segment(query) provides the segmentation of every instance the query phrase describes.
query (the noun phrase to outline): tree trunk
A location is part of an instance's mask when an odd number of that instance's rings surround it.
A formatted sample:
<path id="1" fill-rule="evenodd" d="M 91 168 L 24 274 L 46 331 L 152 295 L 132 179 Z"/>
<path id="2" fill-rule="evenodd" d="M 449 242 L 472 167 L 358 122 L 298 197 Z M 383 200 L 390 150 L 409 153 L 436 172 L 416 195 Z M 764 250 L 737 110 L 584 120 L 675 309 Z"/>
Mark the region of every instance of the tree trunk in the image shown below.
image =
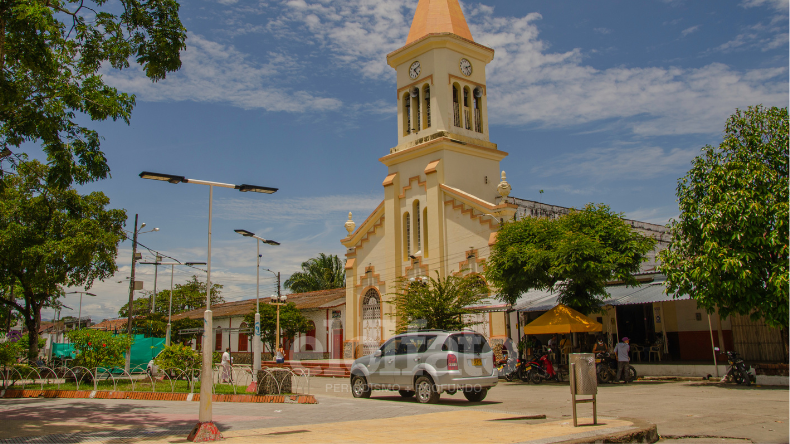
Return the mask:
<path id="1" fill-rule="evenodd" d="M 28 342 L 29 346 L 28 353 L 28 362 L 31 364 L 35 363 L 38 357 L 39 352 L 38 347 L 39 331 L 40 321 L 39 323 L 40 311 L 36 310 L 32 314 L 33 319 L 25 319 L 25 323 L 28 330 Z"/>

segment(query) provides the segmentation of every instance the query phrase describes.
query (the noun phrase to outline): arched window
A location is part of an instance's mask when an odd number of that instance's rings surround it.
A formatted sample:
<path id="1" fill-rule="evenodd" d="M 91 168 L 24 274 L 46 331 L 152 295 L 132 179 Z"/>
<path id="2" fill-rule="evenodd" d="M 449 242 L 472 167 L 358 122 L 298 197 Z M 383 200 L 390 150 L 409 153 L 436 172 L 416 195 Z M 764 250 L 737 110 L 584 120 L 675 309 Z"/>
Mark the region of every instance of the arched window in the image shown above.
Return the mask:
<path id="1" fill-rule="evenodd" d="M 472 130 L 471 119 L 471 112 L 470 108 L 471 100 L 471 92 L 469 87 L 464 87 L 463 92 L 463 100 L 464 114 L 463 112 L 464 120 L 464 128 L 468 130 Z"/>
<path id="2" fill-rule="evenodd" d="M 474 120 L 474 127 L 475 131 L 481 133 L 483 132 L 481 104 L 482 97 L 482 91 L 479 87 L 475 89 L 481 96 L 481 97 L 477 97 L 474 93 L 472 98 L 473 102 Z"/>
<path id="3" fill-rule="evenodd" d="M 410 240 L 411 232 L 411 220 L 410 215 L 407 211 L 404 215 L 403 226 L 404 224 L 403 243 L 403 251 L 405 252 L 404 259 L 407 259 L 411 252 L 411 238 Z"/>
<path id="4" fill-rule="evenodd" d="M 461 127 L 460 110 L 459 106 L 460 104 L 460 91 L 457 83 L 453 85 L 452 89 L 453 101 L 454 125 L 457 127 Z"/>
<path id="5" fill-rule="evenodd" d="M 416 96 L 411 98 L 414 115 L 413 121 L 414 123 L 413 131 L 417 132 L 420 130 L 421 118 L 420 114 L 421 109 L 420 105 L 419 88 L 414 87 L 414 91 L 416 92 Z"/>
<path id="6" fill-rule="evenodd" d="M 431 121 L 430 98 L 430 87 L 426 84 L 423 88 L 424 105 L 425 109 L 424 115 L 423 128 L 427 128 L 431 127 Z"/>
<path id="7" fill-rule="evenodd" d="M 427 208 L 424 208 L 422 212 L 422 217 L 423 231 L 422 229 L 423 237 L 423 257 L 427 258 L 428 254 L 429 246 L 428 239 Z"/>
<path id="8" fill-rule="evenodd" d="M 362 332 L 363 352 L 365 355 L 372 354 L 375 350 L 379 348 L 381 341 L 381 322 L 380 299 L 378 291 L 371 287 L 365 294 L 362 302 Z"/>
<path id="9" fill-rule="evenodd" d="M 420 209 L 420 205 L 418 200 L 414 200 L 413 205 L 413 214 L 415 215 L 414 226 L 415 240 L 414 238 L 415 248 L 415 252 L 421 251 L 421 234 Z"/>
<path id="10" fill-rule="evenodd" d="M 403 119 L 404 135 L 407 135 L 411 133 L 411 100 L 409 92 L 406 92 L 403 97 L 403 107 L 404 105 L 403 114 Z"/>
<path id="11" fill-rule="evenodd" d="M 237 350 L 240 352 L 244 352 L 248 351 L 249 338 L 248 334 L 243 332 L 247 327 L 246 323 L 242 322 L 240 325 L 240 330 L 238 335 L 238 339 Z"/>
<path id="12" fill-rule="evenodd" d="M 216 327 L 215 344 L 215 350 L 220 351 L 222 350 L 222 331 L 221 326 Z"/>

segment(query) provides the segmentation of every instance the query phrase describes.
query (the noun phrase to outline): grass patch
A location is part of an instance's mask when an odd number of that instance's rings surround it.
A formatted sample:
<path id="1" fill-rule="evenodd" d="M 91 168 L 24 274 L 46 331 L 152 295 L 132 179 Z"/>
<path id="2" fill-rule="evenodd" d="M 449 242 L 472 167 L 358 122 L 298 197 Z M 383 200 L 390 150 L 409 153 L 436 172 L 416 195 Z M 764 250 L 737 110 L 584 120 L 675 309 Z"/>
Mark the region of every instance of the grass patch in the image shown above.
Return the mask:
<path id="1" fill-rule="evenodd" d="M 128 391 L 145 392 L 168 393 L 190 393 L 190 386 L 188 382 L 183 380 L 173 381 L 172 386 L 169 381 L 157 381 L 154 385 L 148 380 L 135 381 L 134 385 L 127 380 L 117 381 L 114 387 L 112 381 L 102 380 L 97 382 L 96 389 L 103 391 Z M 77 390 L 77 384 L 73 382 L 67 382 L 60 384 L 44 384 L 43 390 Z M 229 384 L 218 384 L 214 386 L 214 393 L 219 394 L 234 394 L 234 386 Z M 79 390 L 93 390 L 94 386 L 93 383 L 87 382 L 79 383 Z M 236 385 L 235 394 L 247 394 L 246 390 L 247 386 Z M 193 392 L 198 394 L 200 390 L 200 382 L 195 381 Z M 39 389 L 40 385 L 36 384 L 26 384 L 25 389 Z M 22 389 L 21 385 L 13 388 Z"/>

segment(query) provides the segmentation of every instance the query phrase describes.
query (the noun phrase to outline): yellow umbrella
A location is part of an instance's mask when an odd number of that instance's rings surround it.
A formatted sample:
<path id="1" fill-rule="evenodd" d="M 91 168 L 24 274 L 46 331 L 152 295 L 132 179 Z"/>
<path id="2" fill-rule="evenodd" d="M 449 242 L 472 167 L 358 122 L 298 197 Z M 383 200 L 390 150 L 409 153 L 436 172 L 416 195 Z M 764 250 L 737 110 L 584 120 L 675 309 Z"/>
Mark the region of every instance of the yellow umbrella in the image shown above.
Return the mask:
<path id="1" fill-rule="evenodd" d="M 564 305 L 560 304 L 536 319 L 524 327 L 524 334 L 558 334 L 586 332 L 598 332 L 602 331 L 602 324 L 591 320 L 584 315 L 577 311 Z"/>

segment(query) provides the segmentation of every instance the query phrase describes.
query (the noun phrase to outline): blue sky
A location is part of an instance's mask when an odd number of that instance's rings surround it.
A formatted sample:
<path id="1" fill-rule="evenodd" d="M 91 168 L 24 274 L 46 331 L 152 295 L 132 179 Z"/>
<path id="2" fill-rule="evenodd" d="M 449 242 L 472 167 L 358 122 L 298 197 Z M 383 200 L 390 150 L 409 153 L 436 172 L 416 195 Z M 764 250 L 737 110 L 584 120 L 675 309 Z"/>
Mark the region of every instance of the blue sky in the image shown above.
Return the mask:
<path id="1" fill-rule="evenodd" d="M 110 196 L 113 207 L 128 209 L 130 230 L 135 216 L 161 231 L 140 236 L 140 243 L 183 261 L 205 261 L 208 200 L 208 187 L 143 180 L 137 175 L 144 170 L 183 175 L 189 178 L 279 187 L 273 196 L 215 188 L 213 229 L 212 280 L 224 285 L 227 301 L 255 296 L 255 244 L 232 231 L 240 227 L 283 243 L 280 247 L 262 246 L 263 265 L 286 276 L 298 269 L 301 262 L 322 252 L 343 256 L 344 223 L 349 210 L 360 223 L 384 196 L 381 184 L 387 169 L 377 160 L 397 144 L 394 71 L 386 65 L 385 54 L 404 45 L 417 0 L 291 0 L 285 1 L 195 0 L 182 3 L 181 14 L 189 35 L 182 70 L 153 85 L 136 69 L 103 72 L 107 82 L 138 97 L 130 126 L 115 122 L 94 124 L 105 139 L 102 145 L 112 170 L 112 178 L 84 187 L 84 191 L 101 190 Z M 483 1 L 461 2 L 474 39 L 496 50 L 494 61 L 487 67 L 491 141 L 510 154 L 502 163 L 516 197 L 571 207 L 599 201 L 634 219 L 663 224 L 678 213 L 673 191 L 703 145 L 720 143 L 725 120 L 735 109 L 757 104 L 788 106 L 788 0 L 689 1 L 685 0 L 605 1 Z M 116 277 L 93 285 L 98 297 L 83 301 L 83 313 L 97 320 L 113 317 L 128 297 L 128 285 L 120 283 L 130 272 L 131 244 L 121 245 Z M 137 276 L 153 289 L 153 266 L 140 266 Z M 262 274 L 262 296 L 274 291 L 274 280 Z M 160 270 L 159 288 L 169 286 L 169 270 Z M 185 281 L 191 273 L 186 270 L 176 272 L 175 282 Z M 71 295 L 65 303 L 77 310 L 77 298 Z M 153 260 L 153 254 L 143 249 L 144 259 Z"/>

